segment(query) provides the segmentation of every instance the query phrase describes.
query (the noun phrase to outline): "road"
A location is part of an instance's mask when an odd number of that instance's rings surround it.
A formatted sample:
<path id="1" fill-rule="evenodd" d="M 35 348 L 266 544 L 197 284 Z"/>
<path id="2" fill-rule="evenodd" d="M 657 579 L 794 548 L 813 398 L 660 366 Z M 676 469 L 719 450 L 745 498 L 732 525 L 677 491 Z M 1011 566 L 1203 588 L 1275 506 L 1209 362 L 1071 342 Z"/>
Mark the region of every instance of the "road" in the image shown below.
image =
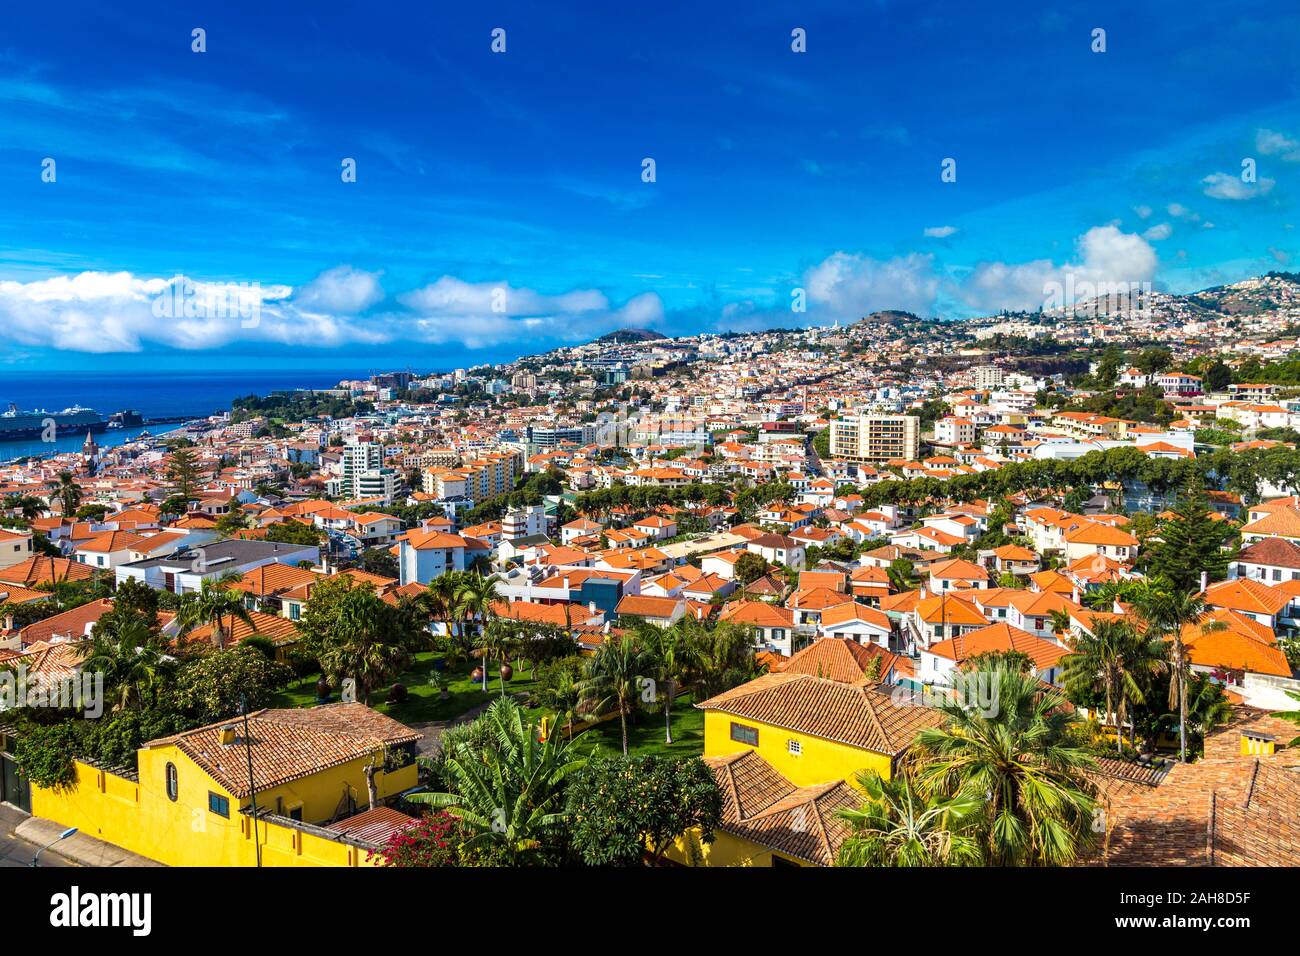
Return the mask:
<path id="1" fill-rule="evenodd" d="M 26 814 L 0 803 L 0 868 L 15 867 L 28 867 L 39 847 L 14 835 L 14 828 L 26 819 Z M 41 854 L 39 865 L 43 867 L 67 867 L 73 865 L 48 850 Z"/>

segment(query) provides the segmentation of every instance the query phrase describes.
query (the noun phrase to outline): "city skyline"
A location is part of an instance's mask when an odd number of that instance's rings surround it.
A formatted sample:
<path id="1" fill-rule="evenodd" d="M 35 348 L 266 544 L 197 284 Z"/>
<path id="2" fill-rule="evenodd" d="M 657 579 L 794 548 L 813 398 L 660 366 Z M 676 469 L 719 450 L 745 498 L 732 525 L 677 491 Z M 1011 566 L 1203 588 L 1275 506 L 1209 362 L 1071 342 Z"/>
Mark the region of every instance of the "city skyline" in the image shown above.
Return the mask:
<path id="1" fill-rule="evenodd" d="M 917 12 L 882 3 L 865 12 L 827 3 L 706 23 L 681 4 L 642 10 L 534 10 L 510 4 L 488 13 L 344 7 L 299 18 L 256 12 L 167 10 L 124 20 L 78 4 L 30 13 L 0 46 L 0 332 L 8 341 L 0 369 L 230 368 L 273 359 L 279 367 L 449 366 L 501 361 L 633 326 L 675 335 L 850 321 L 875 309 L 897 308 L 950 318 L 1039 305 L 1052 280 L 1138 281 L 1179 293 L 1294 266 L 1300 120 L 1293 14 L 1278 4 L 1224 24 L 1212 12 L 1106 5 L 1081 15 L 1007 9 L 996 26 L 969 11 Z M 258 321 L 158 316 L 156 298 L 178 274 L 199 282 L 257 284 Z M 946 159 L 956 160 L 956 181 L 940 178 Z M 356 160 L 356 182 L 341 177 L 346 159 Z M 803 290 L 807 312 L 791 311 L 794 292 Z M 643 182 L 644 159 L 654 159 L 655 182 Z"/>

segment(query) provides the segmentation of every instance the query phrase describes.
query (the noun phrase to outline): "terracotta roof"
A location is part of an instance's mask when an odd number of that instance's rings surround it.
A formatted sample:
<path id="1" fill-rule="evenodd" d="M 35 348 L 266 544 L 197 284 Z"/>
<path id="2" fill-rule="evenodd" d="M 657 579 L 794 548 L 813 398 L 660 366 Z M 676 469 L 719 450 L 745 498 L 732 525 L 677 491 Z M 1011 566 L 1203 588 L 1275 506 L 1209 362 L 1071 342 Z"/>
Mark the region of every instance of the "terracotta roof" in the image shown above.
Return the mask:
<path id="1" fill-rule="evenodd" d="M 808 611 L 817 611 L 841 605 L 848 602 L 847 595 L 840 591 L 822 586 L 817 586 L 799 590 L 792 594 L 787 604 L 790 608 Z"/>
<path id="2" fill-rule="evenodd" d="M 19 632 L 21 644 L 28 645 L 50 640 L 55 637 L 63 637 L 78 639 L 85 637 L 88 631 L 88 625 L 92 625 L 113 608 L 112 602 L 107 599 L 100 599 L 30 624 Z"/>
<path id="3" fill-rule="evenodd" d="M 1248 579 L 1237 579 L 1209 585 L 1205 593 L 1205 602 L 1212 606 L 1250 613 L 1274 616 L 1291 602 L 1289 596 L 1265 583 Z"/>
<path id="4" fill-rule="evenodd" d="M 616 614 L 644 617 L 669 618 L 681 607 L 681 598 L 647 596 L 641 595 L 624 595 L 620 600 L 616 608 Z"/>
<path id="5" fill-rule="evenodd" d="M 990 578 L 986 569 L 971 562 L 961 559 L 952 559 L 937 562 L 930 566 L 929 572 L 931 576 L 941 579 L 986 581 Z"/>
<path id="6" fill-rule="evenodd" d="M 394 833 L 405 829 L 419 822 L 418 820 L 390 807 L 377 806 L 328 825 L 328 829 L 344 834 L 358 841 L 381 847 Z"/>
<path id="7" fill-rule="evenodd" d="M 1291 538 L 1300 538 L 1300 511 L 1293 508 L 1285 508 L 1265 515 L 1257 520 L 1249 522 L 1241 528 L 1241 534 L 1250 534 Z"/>
<path id="8" fill-rule="evenodd" d="M 66 581 L 87 580 L 95 575 L 94 569 L 85 564 L 64 558 L 41 556 L 34 556 L 7 568 L 0 569 L 0 582 L 28 586 Z"/>
<path id="9" fill-rule="evenodd" d="M 719 828 L 749 841 L 806 862 L 827 866 L 832 864 L 840 845 L 851 833 L 850 825 L 838 817 L 837 810 L 858 807 L 861 802 L 859 795 L 843 780 L 799 788 L 782 776 L 754 750 L 726 756 L 703 758 L 714 774 L 723 796 L 723 811 Z"/>
<path id="10" fill-rule="evenodd" d="M 305 584 L 317 583 L 322 576 L 304 569 L 280 563 L 273 563 L 256 568 L 245 573 L 240 580 L 231 584 L 231 589 L 259 596 L 270 596 L 279 594 Z"/>
<path id="11" fill-rule="evenodd" d="M 942 623 L 948 625 L 971 625 L 982 626 L 988 622 L 983 614 L 965 597 L 945 593 L 919 600 L 915 607 L 916 615 L 927 624 Z M 967 591 L 964 595 L 977 595 L 979 592 Z"/>
<path id="12" fill-rule="evenodd" d="M 1030 549 L 1014 544 L 1008 544 L 993 550 L 996 557 L 1003 560 L 1016 561 L 1037 561 L 1038 555 Z"/>
<path id="13" fill-rule="evenodd" d="M 798 577 L 798 586 L 800 590 L 810 590 L 814 588 L 827 588 L 834 591 L 844 592 L 845 586 L 845 573 L 835 571 L 801 571 Z"/>
<path id="14" fill-rule="evenodd" d="M 874 660 L 881 659 L 878 683 L 886 681 L 898 657 L 874 644 L 864 645 L 851 640 L 836 638 L 822 638 L 815 641 L 783 662 L 779 672 L 806 674 L 847 683 L 862 683 Z"/>
<path id="15" fill-rule="evenodd" d="M 968 632 L 955 638 L 934 643 L 927 649 L 929 653 L 955 661 L 959 664 L 983 653 L 1015 651 L 1028 655 L 1037 670 L 1041 671 L 1055 666 L 1070 652 L 1066 648 L 1008 624 L 1000 622 Z"/>
<path id="16" fill-rule="evenodd" d="M 1300 545 L 1288 539 L 1269 537 L 1255 542 L 1241 549 L 1236 560 L 1245 563 L 1300 570 Z"/>
<path id="17" fill-rule="evenodd" d="M 1175 763 L 1157 787 L 1111 787 L 1103 784 L 1109 827 L 1099 861 L 1111 866 L 1203 866 L 1211 862 L 1222 865 L 1297 865 L 1297 803 L 1293 788 L 1286 782 L 1300 778 L 1300 748 L 1284 747 L 1271 756 L 1241 755 L 1242 731 L 1268 734 L 1287 742 L 1296 736 L 1296 725 L 1250 708 L 1239 708 L 1229 724 L 1206 737 L 1204 757 L 1192 763 Z M 1267 768 L 1262 779 L 1256 768 Z"/>
<path id="18" fill-rule="evenodd" d="M 784 671 L 765 675 L 695 705 L 702 710 L 716 710 L 890 756 L 900 753 L 910 745 L 919 729 L 940 725 L 943 717 L 938 711 L 920 706 L 898 706 L 887 691 Z"/>
<path id="19" fill-rule="evenodd" d="M 239 799 L 250 794 L 247 756 L 250 751 L 253 765 L 252 780 L 260 791 L 374 754 L 384 747 L 412 743 L 420 739 L 419 733 L 359 703 L 338 702 L 310 708 L 259 710 L 248 715 L 251 745 L 246 748 L 242 720 L 227 720 L 145 743 L 147 749 L 175 745 L 225 790 Z M 236 744 L 220 744 L 220 729 L 228 724 L 236 729 Z"/>
<path id="20" fill-rule="evenodd" d="M 828 628 L 854 621 L 859 621 L 873 625 L 886 631 L 892 630 L 892 623 L 888 616 L 883 612 L 853 601 L 847 601 L 839 605 L 826 609 L 821 616 L 821 624 L 823 628 Z"/>
<path id="21" fill-rule="evenodd" d="M 1182 634 L 1189 660 L 1196 665 L 1226 670 L 1239 670 L 1282 677 L 1291 677 L 1292 670 L 1271 629 L 1265 625 L 1232 611 L 1215 607 L 1197 622 L 1185 625 Z M 1223 626 L 1219 629 L 1206 631 L 1205 626 L 1209 621 Z"/>
<path id="22" fill-rule="evenodd" d="M 267 638 L 277 644 L 293 642 L 299 640 L 300 634 L 294 621 L 286 617 L 250 610 L 249 614 L 252 624 L 236 619 L 225 618 L 222 626 L 226 636 L 226 642 L 228 646 L 240 643 L 244 640 L 255 635 Z M 184 641 L 199 641 L 212 639 L 215 634 L 215 624 L 205 624 L 190 631 L 185 637 Z"/>
<path id="23" fill-rule="evenodd" d="M 792 628 L 794 624 L 793 612 L 786 608 L 779 607 L 760 601 L 742 601 L 728 602 L 723 608 L 720 616 L 721 620 L 761 627 Z"/>

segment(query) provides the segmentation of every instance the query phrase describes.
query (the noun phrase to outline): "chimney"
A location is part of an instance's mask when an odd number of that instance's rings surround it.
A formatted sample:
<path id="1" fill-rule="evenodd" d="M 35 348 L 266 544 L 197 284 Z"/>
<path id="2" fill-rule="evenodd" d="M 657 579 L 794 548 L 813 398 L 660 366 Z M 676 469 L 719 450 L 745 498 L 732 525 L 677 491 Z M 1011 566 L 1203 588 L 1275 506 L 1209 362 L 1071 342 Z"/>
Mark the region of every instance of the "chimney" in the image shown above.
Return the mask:
<path id="1" fill-rule="evenodd" d="M 588 602 L 588 610 L 590 614 L 595 615 L 599 612 L 595 601 L 593 600 Z"/>
<path id="2" fill-rule="evenodd" d="M 219 742 L 223 747 L 235 745 L 236 740 L 236 729 L 234 724 L 224 724 L 219 730 Z"/>
<path id="3" fill-rule="evenodd" d="M 1072 599 L 1073 603 L 1078 604 L 1080 603 L 1080 595 L 1077 585 L 1072 592 Z"/>
<path id="4" fill-rule="evenodd" d="M 568 575 L 564 575 L 562 581 L 562 586 L 564 590 L 568 591 L 570 588 L 570 578 Z"/>
<path id="5" fill-rule="evenodd" d="M 927 595 L 927 590 L 923 582 L 919 587 L 919 599 L 922 600 L 926 599 Z"/>

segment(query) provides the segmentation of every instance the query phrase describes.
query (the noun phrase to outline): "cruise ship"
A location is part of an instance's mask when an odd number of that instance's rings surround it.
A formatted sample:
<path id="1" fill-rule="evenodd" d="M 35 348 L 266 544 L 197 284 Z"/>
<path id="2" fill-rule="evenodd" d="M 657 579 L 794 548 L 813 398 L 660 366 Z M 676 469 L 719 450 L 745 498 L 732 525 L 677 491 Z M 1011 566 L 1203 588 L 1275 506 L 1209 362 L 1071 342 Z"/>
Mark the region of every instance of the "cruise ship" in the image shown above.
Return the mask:
<path id="1" fill-rule="evenodd" d="M 109 423 L 100 413 L 92 409 L 76 406 L 53 412 L 41 410 L 20 411 L 15 404 L 10 403 L 7 410 L 0 413 L 0 441 L 40 438 L 52 422 L 55 428 L 54 438 L 81 432 L 99 432 L 105 430 Z"/>

